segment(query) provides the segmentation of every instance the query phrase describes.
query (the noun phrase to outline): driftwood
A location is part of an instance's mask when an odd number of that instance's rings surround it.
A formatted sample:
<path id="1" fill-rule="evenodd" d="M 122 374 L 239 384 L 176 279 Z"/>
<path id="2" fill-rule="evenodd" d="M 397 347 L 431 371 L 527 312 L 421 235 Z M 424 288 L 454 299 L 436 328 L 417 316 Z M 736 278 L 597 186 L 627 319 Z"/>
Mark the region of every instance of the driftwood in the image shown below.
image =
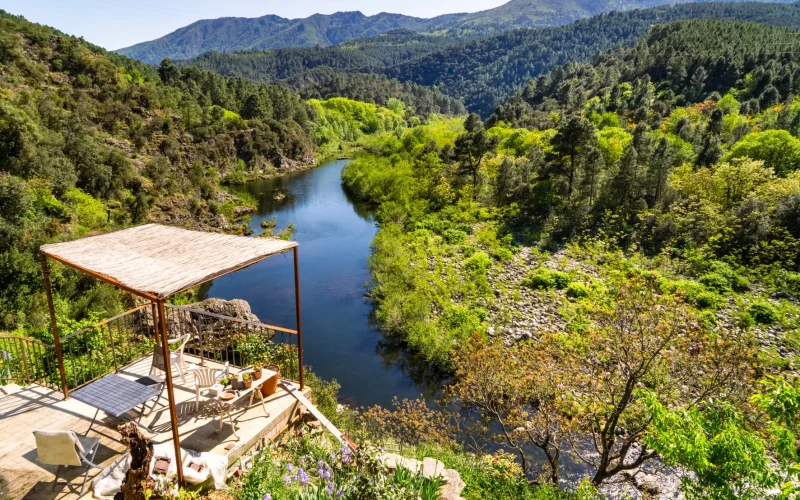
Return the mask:
<path id="1" fill-rule="evenodd" d="M 145 491 L 154 489 L 155 484 L 149 474 L 149 466 L 154 453 L 152 442 L 141 433 L 137 425 L 132 422 L 128 422 L 118 427 L 123 443 L 128 445 L 131 456 L 131 464 L 121 486 L 120 492 L 115 495 L 115 500 L 146 500 Z"/>

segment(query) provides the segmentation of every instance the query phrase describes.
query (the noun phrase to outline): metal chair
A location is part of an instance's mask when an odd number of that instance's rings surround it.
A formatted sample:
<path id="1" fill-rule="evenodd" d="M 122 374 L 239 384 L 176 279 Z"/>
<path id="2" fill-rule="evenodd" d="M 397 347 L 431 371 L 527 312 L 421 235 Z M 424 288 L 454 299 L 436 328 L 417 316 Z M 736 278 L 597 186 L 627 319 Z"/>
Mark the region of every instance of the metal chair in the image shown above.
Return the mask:
<path id="1" fill-rule="evenodd" d="M 170 346 L 180 344 L 176 350 L 170 350 L 170 366 L 176 366 L 183 383 L 187 383 L 185 374 L 187 370 L 187 365 L 184 358 L 184 349 L 186 345 L 191 338 L 191 334 L 187 334 L 180 337 L 173 339 L 167 341 Z M 161 347 L 156 345 L 154 349 L 153 358 L 150 373 L 151 376 L 154 370 L 159 370 L 167 375 Z"/>
<path id="2" fill-rule="evenodd" d="M 200 399 L 200 393 L 202 389 L 207 389 L 218 383 L 221 379 L 229 376 L 229 364 L 227 361 L 221 371 L 214 368 L 200 367 L 193 367 L 189 372 L 193 374 L 194 378 L 196 393 L 196 407 L 195 411 L 199 411 Z"/>
<path id="3" fill-rule="evenodd" d="M 101 469 L 103 468 L 93 462 L 100 443 L 100 438 L 90 438 L 77 435 L 74 431 L 55 431 L 39 430 L 34 432 L 36 443 L 39 463 L 45 465 L 58 465 L 53 483 L 52 489 L 54 493 L 62 467 L 77 467 L 86 468 L 80 494 L 83 495 L 90 470 L 94 468 Z"/>

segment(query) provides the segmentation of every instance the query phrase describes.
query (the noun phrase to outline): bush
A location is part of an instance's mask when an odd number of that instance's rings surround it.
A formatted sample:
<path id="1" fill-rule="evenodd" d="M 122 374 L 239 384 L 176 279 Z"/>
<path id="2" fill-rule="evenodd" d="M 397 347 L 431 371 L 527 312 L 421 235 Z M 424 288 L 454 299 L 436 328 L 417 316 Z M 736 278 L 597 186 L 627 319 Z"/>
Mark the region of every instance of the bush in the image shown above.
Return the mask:
<path id="1" fill-rule="evenodd" d="M 573 282 L 568 285 L 566 292 L 567 297 L 578 299 L 579 298 L 586 298 L 589 294 L 589 290 L 588 286 L 584 283 L 577 282 Z"/>
<path id="2" fill-rule="evenodd" d="M 450 244 L 459 244 L 465 242 L 467 238 L 467 233 L 463 231 L 456 229 L 448 229 L 444 231 L 443 236 L 444 241 Z"/>
<path id="3" fill-rule="evenodd" d="M 699 293 L 693 301 L 698 308 L 703 309 L 718 309 L 725 303 L 725 299 L 716 292 L 707 290 Z"/>
<path id="4" fill-rule="evenodd" d="M 732 283 L 724 276 L 718 273 L 708 273 L 701 276 L 699 280 L 703 285 L 710 289 L 720 293 L 728 293 L 732 291 Z"/>
<path id="5" fill-rule="evenodd" d="M 570 282 L 569 274 L 559 271 L 540 267 L 530 273 L 523 281 L 523 285 L 533 289 L 539 290 L 562 289 L 566 288 Z"/>
<path id="6" fill-rule="evenodd" d="M 513 253 L 510 249 L 503 247 L 495 247 L 490 252 L 492 257 L 498 261 L 503 262 L 509 260 L 513 258 Z"/>
<path id="7" fill-rule="evenodd" d="M 473 276 L 485 274 L 492 265 L 492 261 L 488 255 L 484 252 L 478 251 L 464 261 L 464 269 Z"/>
<path id="8" fill-rule="evenodd" d="M 759 301 L 750 305 L 747 311 L 755 322 L 764 325 L 769 325 L 778 321 L 778 314 L 773 305 L 766 301 Z"/>

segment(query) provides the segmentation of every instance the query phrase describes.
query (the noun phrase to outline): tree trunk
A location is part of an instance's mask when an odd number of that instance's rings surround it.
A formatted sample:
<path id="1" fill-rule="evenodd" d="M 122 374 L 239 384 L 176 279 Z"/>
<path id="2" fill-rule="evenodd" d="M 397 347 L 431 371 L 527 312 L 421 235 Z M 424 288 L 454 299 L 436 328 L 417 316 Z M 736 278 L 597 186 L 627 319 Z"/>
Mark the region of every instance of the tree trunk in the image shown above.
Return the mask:
<path id="1" fill-rule="evenodd" d="M 123 443 L 128 445 L 131 455 L 131 465 L 124 479 L 119 493 L 115 496 L 115 500 L 121 495 L 123 500 L 143 500 L 147 499 L 145 492 L 154 489 L 155 484 L 149 474 L 149 466 L 153 456 L 153 444 L 140 431 L 136 424 L 132 422 L 128 422 L 118 427 Z"/>

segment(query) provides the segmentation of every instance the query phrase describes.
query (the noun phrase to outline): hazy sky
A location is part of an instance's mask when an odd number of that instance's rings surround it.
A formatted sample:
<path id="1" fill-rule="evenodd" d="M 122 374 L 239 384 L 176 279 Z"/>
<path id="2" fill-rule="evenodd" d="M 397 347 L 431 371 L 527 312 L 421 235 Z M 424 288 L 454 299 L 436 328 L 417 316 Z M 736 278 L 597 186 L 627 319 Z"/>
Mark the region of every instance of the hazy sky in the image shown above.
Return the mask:
<path id="1" fill-rule="evenodd" d="M 257 17 L 269 14 L 290 18 L 306 17 L 312 14 L 359 10 L 367 15 L 383 12 L 392 12 L 421 17 L 430 17 L 451 12 L 471 12 L 492 8 L 507 2 L 509 0 L 407 0 L 399 1 L 377 0 L 259 0 L 15 0 L 0 0 L 0 8 L 14 14 L 25 16 L 28 20 L 52 26 L 66 33 L 81 36 L 91 42 L 109 49 L 116 49 L 160 37 L 197 20 L 229 16 L 246 17 Z"/>

